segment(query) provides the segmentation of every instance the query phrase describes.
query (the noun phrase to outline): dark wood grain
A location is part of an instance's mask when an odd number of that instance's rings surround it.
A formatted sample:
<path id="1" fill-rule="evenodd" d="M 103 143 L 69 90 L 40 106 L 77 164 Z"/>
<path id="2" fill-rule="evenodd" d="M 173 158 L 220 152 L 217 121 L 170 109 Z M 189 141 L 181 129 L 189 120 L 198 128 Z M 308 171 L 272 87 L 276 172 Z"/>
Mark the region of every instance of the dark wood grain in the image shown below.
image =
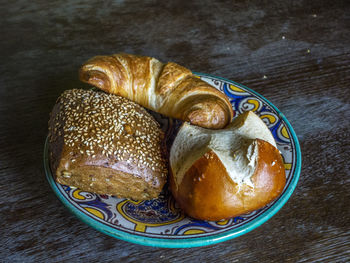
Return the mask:
<path id="1" fill-rule="evenodd" d="M 350 262 L 350 58 L 350 1 L 187 1 L 98 1 L 20 1 L 3 2 L 0 9 L 0 73 L 0 188 L 1 194 L 0 205 L 1 235 L 0 262 L 57 262 L 65 260 L 103 262 Z M 42 161 L 42 154 L 49 113 L 57 97 L 63 90 L 82 86 L 77 77 L 77 67 L 91 56 L 122 51 L 153 56 L 163 61 L 175 61 L 194 70 L 235 80 L 261 93 L 279 108 L 291 122 L 300 140 L 303 156 L 302 174 L 297 189 L 284 207 L 268 222 L 251 232 L 233 240 L 207 247 L 187 249 L 165 249 L 144 247 L 117 240 L 94 230 L 81 222 L 67 211 L 54 195 L 45 179 Z"/>

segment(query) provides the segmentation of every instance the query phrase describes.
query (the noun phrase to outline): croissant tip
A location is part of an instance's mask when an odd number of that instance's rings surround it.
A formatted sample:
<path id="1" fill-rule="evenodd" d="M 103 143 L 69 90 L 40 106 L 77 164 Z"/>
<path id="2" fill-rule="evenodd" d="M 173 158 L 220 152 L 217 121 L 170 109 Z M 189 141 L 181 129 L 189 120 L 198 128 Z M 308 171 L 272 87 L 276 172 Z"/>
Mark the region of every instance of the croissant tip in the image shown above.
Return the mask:
<path id="1" fill-rule="evenodd" d="M 85 71 L 82 69 L 80 69 L 78 74 L 79 78 L 82 82 L 89 83 L 90 83 L 90 76 L 89 72 Z"/>
<path id="2" fill-rule="evenodd" d="M 102 90 L 108 90 L 109 85 L 109 81 L 107 76 L 104 74 L 98 71 L 92 70 L 86 70 L 86 67 L 85 69 L 84 66 L 79 70 L 79 78 L 82 82 L 87 83 Z"/>

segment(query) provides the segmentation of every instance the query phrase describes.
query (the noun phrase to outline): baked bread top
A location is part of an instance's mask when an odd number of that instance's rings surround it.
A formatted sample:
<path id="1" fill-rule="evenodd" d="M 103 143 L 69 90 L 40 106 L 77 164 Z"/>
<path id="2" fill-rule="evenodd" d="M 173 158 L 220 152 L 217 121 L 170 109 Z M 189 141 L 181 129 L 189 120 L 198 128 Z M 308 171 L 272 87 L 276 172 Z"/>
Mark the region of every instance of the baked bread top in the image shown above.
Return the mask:
<path id="1" fill-rule="evenodd" d="M 51 114 L 49 125 L 49 148 L 52 169 L 56 176 L 56 180 L 62 183 L 97 192 L 108 194 L 115 194 L 121 197 L 126 197 L 134 199 L 149 199 L 157 196 L 166 181 L 167 169 L 165 157 L 166 151 L 163 142 L 164 135 L 155 119 L 142 107 L 122 97 L 90 90 L 74 89 L 65 91 L 58 99 Z M 100 183 L 100 178 L 96 178 L 96 173 L 92 177 L 87 174 L 93 168 L 97 174 L 103 172 L 100 168 L 107 168 L 110 175 L 115 171 L 124 178 L 127 174 L 131 178 L 144 181 L 153 190 L 141 192 L 133 195 L 133 189 L 129 189 L 131 193 L 127 196 L 113 192 L 113 185 L 108 188 L 110 178 L 104 178 L 107 187 L 101 190 L 93 188 L 95 183 Z"/>
<path id="2" fill-rule="evenodd" d="M 263 207 L 279 196 L 283 191 L 286 181 L 285 170 L 282 156 L 277 148 L 274 138 L 267 126 L 254 112 L 245 112 L 236 118 L 227 128 L 219 130 L 210 130 L 185 123 L 181 127 L 171 147 L 169 160 L 170 166 L 170 188 L 177 202 L 187 215 L 197 219 L 206 220 L 221 220 L 244 214 Z"/>

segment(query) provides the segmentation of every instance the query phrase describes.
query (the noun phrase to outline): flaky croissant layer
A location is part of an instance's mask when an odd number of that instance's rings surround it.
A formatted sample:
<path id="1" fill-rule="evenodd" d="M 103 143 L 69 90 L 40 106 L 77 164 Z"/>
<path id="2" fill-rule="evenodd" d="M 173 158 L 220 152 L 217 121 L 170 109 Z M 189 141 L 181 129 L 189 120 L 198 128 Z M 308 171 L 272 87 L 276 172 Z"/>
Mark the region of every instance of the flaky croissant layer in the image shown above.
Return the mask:
<path id="1" fill-rule="evenodd" d="M 222 93 L 212 86 L 196 77 L 190 70 L 175 63 L 171 62 L 163 64 L 155 58 L 122 53 L 108 56 L 96 56 L 87 61 L 80 69 L 79 76 L 82 81 L 93 85 L 109 93 L 115 94 L 129 99 L 147 108 L 160 113 L 166 116 L 191 122 L 192 124 L 207 128 L 218 129 L 225 127 L 230 122 L 233 117 L 233 112 L 232 107 L 227 97 Z"/>

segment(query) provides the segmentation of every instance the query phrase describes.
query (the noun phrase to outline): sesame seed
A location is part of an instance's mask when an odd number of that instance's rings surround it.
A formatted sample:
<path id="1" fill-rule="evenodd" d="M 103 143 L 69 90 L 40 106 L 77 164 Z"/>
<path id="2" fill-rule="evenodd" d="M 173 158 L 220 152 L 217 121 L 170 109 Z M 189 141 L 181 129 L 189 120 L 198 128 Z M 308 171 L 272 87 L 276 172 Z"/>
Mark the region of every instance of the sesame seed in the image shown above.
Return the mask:
<path id="1" fill-rule="evenodd" d="M 146 167 L 153 171 L 157 171 L 162 176 L 167 174 L 166 164 L 160 148 L 154 146 L 159 144 L 164 136 L 159 128 L 160 126 L 142 107 L 123 98 L 117 96 L 89 90 L 72 89 L 64 92 L 58 100 L 58 103 L 61 110 L 53 117 L 53 124 L 50 128 L 49 136 L 50 142 L 55 140 L 63 134 L 65 146 L 70 147 L 70 151 L 77 151 L 83 156 L 87 156 L 103 158 L 113 158 L 119 161 L 131 162 L 139 167 Z M 72 159 L 72 163 L 77 161 Z"/>

